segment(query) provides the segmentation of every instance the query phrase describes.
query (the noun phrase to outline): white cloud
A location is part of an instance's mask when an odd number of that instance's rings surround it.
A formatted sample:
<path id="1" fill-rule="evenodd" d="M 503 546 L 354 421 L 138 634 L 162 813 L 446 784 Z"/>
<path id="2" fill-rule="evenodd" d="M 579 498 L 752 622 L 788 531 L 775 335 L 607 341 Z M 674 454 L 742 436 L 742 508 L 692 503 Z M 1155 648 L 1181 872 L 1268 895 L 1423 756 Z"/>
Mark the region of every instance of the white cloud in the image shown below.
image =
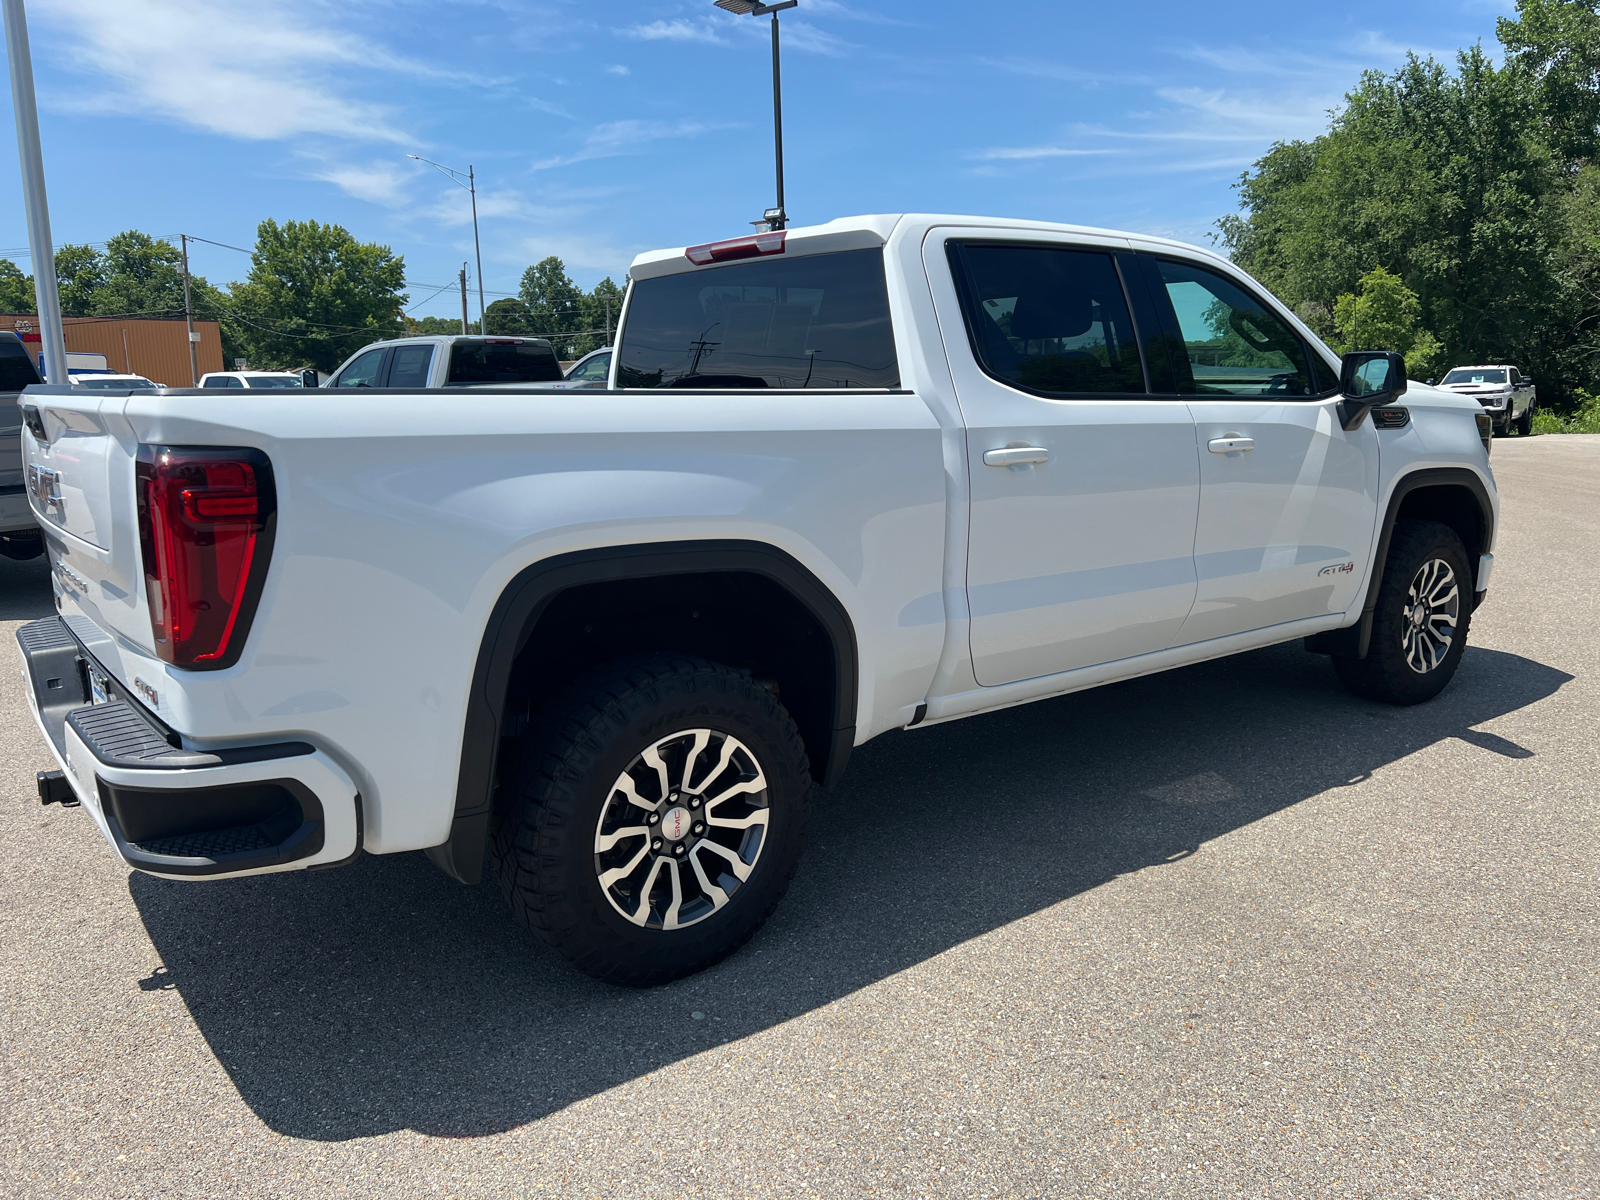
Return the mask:
<path id="1" fill-rule="evenodd" d="M 364 163 L 328 161 L 321 167 L 312 171 L 312 177 L 331 183 L 353 197 L 392 208 L 402 208 L 409 200 L 408 185 L 414 174 L 406 164 L 380 161 Z"/>
<path id="2" fill-rule="evenodd" d="M 102 79 L 100 90 L 51 100 L 56 106 L 81 111 L 149 114 L 232 138 L 269 141 L 317 134 L 366 141 L 403 142 L 409 139 L 389 105 L 353 98 L 327 81 L 362 70 L 419 78 L 462 80 L 468 78 L 395 53 L 364 36 L 329 29 L 323 7 L 282 0 L 56 0 L 35 9 L 41 19 L 67 35 L 72 52 L 62 65 Z"/>
<path id="3" fill-rule="evenodd" d="M 675 123 L 631 119 L 599 125 L 590 132 L 581 148 L 572 154 L 545 159 L 532 164 L 534 170 L 543 170 L 626 153 L 630 147 L 671 138 L 692 137 L 721 128 L 737 127 L 685 121 Z"/>
<path id="4" fill-rule="evenodd" d="M 528 236 L 514 243 L 511 254 L 500 256 L 508 263 L 535 263 L 551 255 L 559 256 L 569 271 L 589 272 L 597 276 L 608 275 L 615 281 L 620 283 L 632 260 L 639 252 L 652 247 L 641 244 L 628 244 L 616 241 L 602 234 L 571 232 L 554 232 Z"/>
<path id="5" fill-rule="evenodd" d="M 633 26 L 623 31 L 624 35 L 644 40 L 660 40 L 684 42 L 701 42 L 717 44 L 727 44 L 716 30 L 704 22 L 693 22 L 679 18 L 672 20 L 659 20 L 646 24 Z"/>
<path id="6" fill-rule="evenodd" d="M 1102 149 L 1086 149 L 1049 146 L 1034 146 L 1036 147 L 993 148 L 977 153 L 974 157 L 984 160 L 1027 160 L 1051 158 L 1112 155 L 1118 151 Z"/>
<path id="7" fill-rule="evenodd" d="M 616 64 L 605 67 L 606 73 L 622 76 L 627 76 L 631 74 L 630 69 L 624 65 Z"/>

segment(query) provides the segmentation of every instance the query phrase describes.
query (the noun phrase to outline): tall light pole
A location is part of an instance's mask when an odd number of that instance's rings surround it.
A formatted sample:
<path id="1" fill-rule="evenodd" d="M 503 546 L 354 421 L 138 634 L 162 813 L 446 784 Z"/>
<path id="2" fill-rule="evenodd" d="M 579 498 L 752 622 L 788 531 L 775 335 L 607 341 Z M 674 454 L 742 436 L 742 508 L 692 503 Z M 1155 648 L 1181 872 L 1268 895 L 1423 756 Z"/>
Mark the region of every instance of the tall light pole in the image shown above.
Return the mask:
<path id="1" fill-rule="evenodd" d="M 475 198 L 475 177 L 471 163 L 465 173 L 413 154 L 406 157 L 433 166 L 453 182 L 469 191 L 471 198 L 471 206 L 474 235 L 474 244 L 480 307 L 480 336 L 487 336 L 481 256 Z"/>
<path id="2" fill-rule="evenodd" d="M 782 230 L 788 219 L 785 206 L 783 160 L 779 39 L 779 11 L 797 6 L 799 0 L 781 0 L 777 3 L 763 4 L 753 0 L 714 0 L 715 6 L 736 15 L 771 16 L 771 31 L 773 75 L 776 184 L 776 207 L 765 211 L 762 222 L 756 222 L 770 230 Z"/>
<path id="3" fill-rule="evenodd" d="M 7 47 L 25 206 L 46 375 L 50 384 L 70 383 L 47 203 L 31 58 L 23 0 L 3 0 L 3 23 Z"/>

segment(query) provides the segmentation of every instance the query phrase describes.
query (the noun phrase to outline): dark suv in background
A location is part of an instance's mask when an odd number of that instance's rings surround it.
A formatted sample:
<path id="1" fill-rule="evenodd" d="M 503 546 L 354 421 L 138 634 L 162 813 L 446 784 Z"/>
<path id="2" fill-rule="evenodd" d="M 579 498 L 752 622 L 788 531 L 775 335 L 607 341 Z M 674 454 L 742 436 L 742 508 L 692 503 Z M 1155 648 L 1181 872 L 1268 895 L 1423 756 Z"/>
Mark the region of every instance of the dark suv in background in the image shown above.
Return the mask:
<path id="1" fill-rule="evenodd" d="M 30 508 L 24 476 L 20 440 L 22 418 L 18 401 L 20 392 L 26 387 L 42 381 L 27 347 L 15 332 L 0 331 L 0 555 L 12 559 L 31 559 L 44 553 L 43 537 Z"/>

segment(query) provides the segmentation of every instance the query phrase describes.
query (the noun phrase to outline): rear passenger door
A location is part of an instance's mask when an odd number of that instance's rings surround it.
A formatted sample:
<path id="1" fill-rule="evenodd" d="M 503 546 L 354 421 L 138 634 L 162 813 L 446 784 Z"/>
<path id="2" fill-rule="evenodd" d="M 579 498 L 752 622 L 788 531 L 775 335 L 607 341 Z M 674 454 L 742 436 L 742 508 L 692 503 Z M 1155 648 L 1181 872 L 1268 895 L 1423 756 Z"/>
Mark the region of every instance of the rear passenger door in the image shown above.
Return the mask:
<path id="1" fill-rule="evenodd" d="M 1155 328 L 1142 294 L 1130 305 L 1121 279 L 1117 241 L 1000 241 L 935 232 L 924 252 L 966 430 L 971 499 L 967 581 L 973 666 L 979 684 L 998 685 L 1161 650 L 1175 639 L 1196 594 L 1192 547 L 1200 496 L 1193 422 L 1183 402 L 1149 394 L 1139 340 Z"/>
<path id="2" fill-rule="evenodd" d="M 1199 515 L 1195 534 L 1196 599 L 1177 641 L 1187 644 L 1349 610 L 1364 577 L 1375 528 L 1379 446 L 1370 418 L 1350 433 L 1340 427 L 1336 372 L 1270 304 L 1229 273 L 1195 261 L 1140 254 L 1136 260 L 1162 310 L 1175 386 L 1195 417 L 1201 474 Z"/>

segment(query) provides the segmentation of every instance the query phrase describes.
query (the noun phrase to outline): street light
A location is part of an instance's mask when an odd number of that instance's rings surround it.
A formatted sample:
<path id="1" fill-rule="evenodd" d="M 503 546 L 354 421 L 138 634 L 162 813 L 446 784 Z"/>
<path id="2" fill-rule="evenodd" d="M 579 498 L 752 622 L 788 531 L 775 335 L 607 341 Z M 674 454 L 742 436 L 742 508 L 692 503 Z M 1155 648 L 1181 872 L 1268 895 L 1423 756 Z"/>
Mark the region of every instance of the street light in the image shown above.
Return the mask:
<path id="1" fill-rule="evenodd" d="M 779 11 L 797 6 L 799 0 L 781 0 L 777 3 L 763 4 L 753 0 L 714 0 L 715 6 L 736 15 L 771 16 L 772 58 L 773 70 L 775 143 L 776 183 L 776 208 L 766 210 L 762 221 L 752 224 L 763 225 L 770 230 L 782 230 L 787 222 L 784 195 L 779 40 Z"/>
<path id="2" fill-rule="evenodd" d="M 482 272 L 475 198 L 475 177 L 471 163 L 466 174 L 415 154 L 411 154 L 406 157 L 433 166 L 453 182 L 469 191 L 471 199 L 475 254 L 480 305 L 480 336 L 487 336 Z"/>

